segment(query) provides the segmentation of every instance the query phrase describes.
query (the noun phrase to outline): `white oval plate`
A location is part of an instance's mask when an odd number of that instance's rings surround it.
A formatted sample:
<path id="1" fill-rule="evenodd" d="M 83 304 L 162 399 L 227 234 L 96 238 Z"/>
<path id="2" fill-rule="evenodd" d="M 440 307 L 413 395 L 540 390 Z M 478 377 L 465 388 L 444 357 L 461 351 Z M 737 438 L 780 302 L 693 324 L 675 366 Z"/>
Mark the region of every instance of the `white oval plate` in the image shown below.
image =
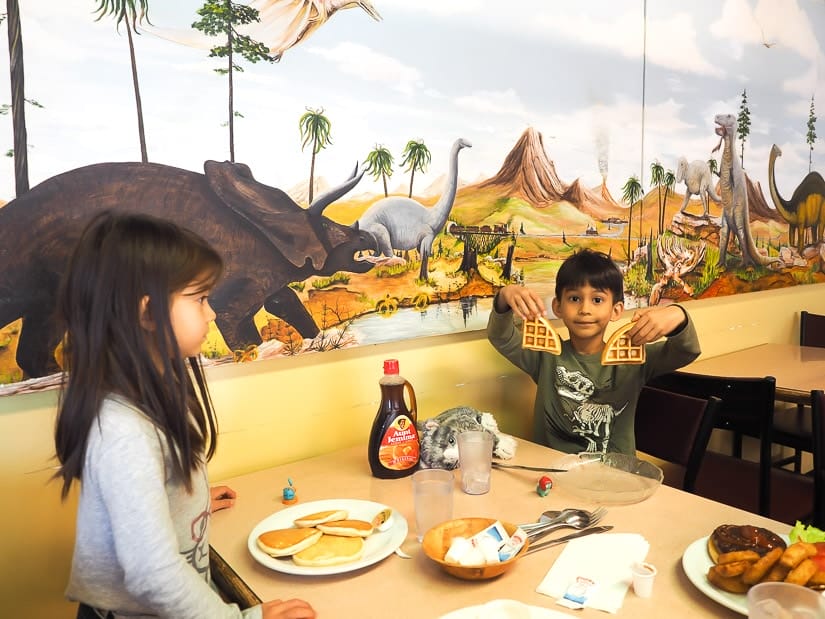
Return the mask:
<path id="1" fill-rule="evenodd" d="M 391 525 L 387 531 L 374 533 L 365 539 L 364 552 L 360 560 L 349 563 L 330 566 L 313 567 L 296 565 L 290 557 L 274 558 L 259 549 L 256 540 L 259 535 L 269 530 L 294 527 L 294 520 L 313 513 L 334 509 L 348 510 L 348 518 L 370 521 L 387 505 L 369 501 L 349 499 L 329 499 L 294 505 L 281 510 L 265 518 L 254 527 L 248 538 L 248 549 L 254 559 L 265 567 L 288 574 L 317 576 L 343 573 L 363 568 L 378 562 L 394 552 L 406 538 L 408 530 L 408 523 L 396 510 L 392 510 Z"/>
<path id="2" fill-rule="evenodd" d="M 704 594 L 722 605 L 743 615 L 747 615 L 746 595 L 730 593 L 714 587 L 707 579 L 708 570 L 714 564 L 707 551 L 707 535 L 691 543 L 685 551 L 682 558 L 683 568 L 689 580 Z"/>

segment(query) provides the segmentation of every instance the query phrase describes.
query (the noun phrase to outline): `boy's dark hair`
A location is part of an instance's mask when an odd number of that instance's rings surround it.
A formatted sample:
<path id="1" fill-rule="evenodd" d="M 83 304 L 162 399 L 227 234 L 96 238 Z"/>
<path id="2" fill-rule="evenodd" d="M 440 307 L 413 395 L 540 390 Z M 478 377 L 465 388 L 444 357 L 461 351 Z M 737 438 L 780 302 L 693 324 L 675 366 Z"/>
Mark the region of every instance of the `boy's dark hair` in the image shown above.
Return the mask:
<path id="1" fill-rule="evenodd" d="M 94 217 L 86 227 L 74 249 L 61 282 L 56 311 L 65 333 L 63 344 L 63 380 L 55 433 L 56 454 L 62 466 L 55 476 L 62 478 L 64 499 L 74 479 L 81 480 L 89 432 L 107 395 L 121 395 L 150 419 L 169 442 L 173 473 L 191 489 L 191 474 L 202 460 L 211 458 L 215 450 L 216 421 L 198 358 L 189 358 L 189 370 L 180 353 L 170 319 L 170 296 L 192 284 L 208 291 L 222 275 L 222 257 L 201 237 L 166 220 L 143 215 L 105 212 Z M 154 329 L 148 332 L 141 324 L 141 300 L 148 296 L 148 309 Z"/>
<path id="2" fill-rule="evenodd" d="M 612 260 L 607 254 L 589 249 L 582 249 L 568 257 L 562 264 L 556 276 L 555 289 L 556 300 L 561 300 L 564 290 L 588 285 L 595 289 L 609 291 L 612 295 L 613 304 L 623 301 L 623 278 L 621 272 Z"/>

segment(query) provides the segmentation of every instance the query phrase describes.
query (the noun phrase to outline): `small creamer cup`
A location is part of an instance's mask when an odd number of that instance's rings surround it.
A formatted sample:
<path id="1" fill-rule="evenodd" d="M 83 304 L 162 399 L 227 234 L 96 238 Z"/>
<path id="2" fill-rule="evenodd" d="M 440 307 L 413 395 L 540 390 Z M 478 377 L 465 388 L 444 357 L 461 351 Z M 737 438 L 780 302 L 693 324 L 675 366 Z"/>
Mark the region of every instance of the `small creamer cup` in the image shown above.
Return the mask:
<path id="1" fill-rule="evenodd" d="M 485 431 L 465 431 L 458 434 L 457 438 L 462 489 L 465 493 L 477 495 L 489 492 L 492 466 L 493 434 Z"/>
<path id="2" fill-rule="evenodd" d="M 634 592 L 637 596 L 644 598 L 651 597 L 655 578 L 657 571 L 656 567 L 649 563 L 645 562 L 639 562 L 633 564 L 631 569 L 632 573 L 632 580 Z"/>

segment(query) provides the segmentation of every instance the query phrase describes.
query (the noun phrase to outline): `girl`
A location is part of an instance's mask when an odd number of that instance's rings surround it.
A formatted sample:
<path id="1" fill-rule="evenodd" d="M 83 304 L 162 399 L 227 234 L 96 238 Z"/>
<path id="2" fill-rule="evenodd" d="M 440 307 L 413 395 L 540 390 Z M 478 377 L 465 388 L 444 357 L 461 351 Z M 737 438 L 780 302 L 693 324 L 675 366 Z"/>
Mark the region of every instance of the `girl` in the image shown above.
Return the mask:
<path id="1" fill-rule="evenodd" d="M 222 259 L 202 238 L 167 221 L 136 214 L 106 213 L 94 217 L 77 244 L 62 281 L 57 310 L 67 332 L 63 343 L 64 375 L 56 427 L 56 448 L 64 500 L 74 480 L 81 481 L 74 554 L 67 596 L 81 603 L 77 618 L 156 617 L 203 619 L 238 617 L 289 618 L 315 618 L 314 610 L 303 600 L 273 601 L 243 612 L 235 605 L 225 604 L 209 584 L 209 521 L 211 511 L 231 504 L 235 493 L 225 487 L 209 490 L 205 464 L 215 452 L 216 421 L 198 357 L 210 323 L 215 317 L 207 296 L 222 272 Z"/>

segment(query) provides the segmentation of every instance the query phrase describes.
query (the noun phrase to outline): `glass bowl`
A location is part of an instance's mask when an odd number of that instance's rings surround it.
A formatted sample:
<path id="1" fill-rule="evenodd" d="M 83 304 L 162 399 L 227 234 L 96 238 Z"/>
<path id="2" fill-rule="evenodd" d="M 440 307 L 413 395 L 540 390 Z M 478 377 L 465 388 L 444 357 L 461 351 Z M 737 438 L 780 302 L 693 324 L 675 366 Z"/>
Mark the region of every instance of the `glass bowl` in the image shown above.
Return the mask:
<path id="1" fill-rule="evenodd" d="M 599 504 L 630 504 L 640 502 L 654 494 L 663 481 L 663 472 L 658 466 L 630 455 L 618 453 L 600 453 L 582 452 L 578 454 L 569 454 L 556 463 L 557 468 L 566 469 L 554 479 L 565 491 L 585 500 Z"/>

